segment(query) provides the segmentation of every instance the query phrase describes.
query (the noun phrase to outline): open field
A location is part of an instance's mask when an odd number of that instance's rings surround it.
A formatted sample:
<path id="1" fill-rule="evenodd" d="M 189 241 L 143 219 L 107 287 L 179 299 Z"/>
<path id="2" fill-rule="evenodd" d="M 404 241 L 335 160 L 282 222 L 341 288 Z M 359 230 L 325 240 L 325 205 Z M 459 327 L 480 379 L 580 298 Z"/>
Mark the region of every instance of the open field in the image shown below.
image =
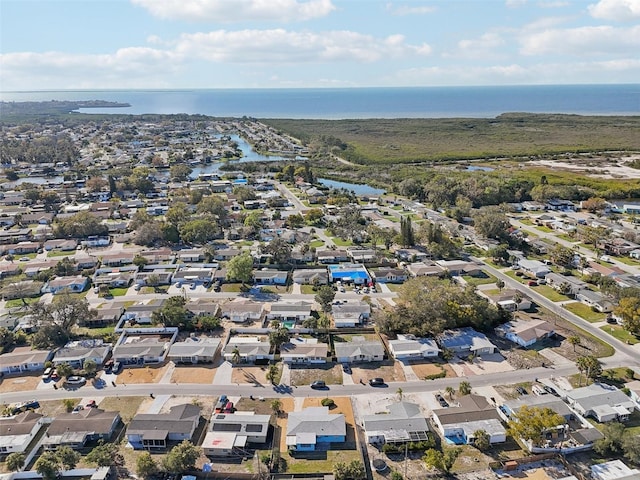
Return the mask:
<path id="1" fill-rule="evenodd" d="M 551 301 L 556 302 L 569 300 L 569 297 L 563 295 L 551 287 L 547 285 L 540 285 L 532 287 L 532 288 L 539 293 Z"/>
<path id="2" fill-rule="evenodd" d="M 245 366 L 234 367 L 232 371 L 232 383 L 243 384 L 268 385 L 271 383 L 265 378 L 269 368 L 265 366 L 253 366 L 249 365 Z"/>
<path id="3" fill-rule="evenodd" d="M 212 364 L 204 366 L 177 366 L 172 374 L 171 381 L 177 383 L 188 383 L 211 384 L 216 373 L 216 369 Z"/>
<path id="4" fill-rule="evenodd" d="M 565 308 L 575 314 L 587 321 L 593 323 L 603 321 L 606 319 L 606 314 L 598 312 L 593 310 L 588 306 L 578 302 L 572 302 L 570 303 L 564 304 Z"/>
<path id="5" fill-rule="evenodd" d="M 311 384 L 314 380 L 324 380 L 327 385 L 331 385 L 342 384 L 342 370 L 340 365 L 328 363 L 327 364 L 310 367 L 291 368 L 291 385 L 294 386 Z"/>
<path id="6" fill-rule="evenodd" d="M 269 119 L 264 122 L 305 141 L 324 135 L 335 137 L 346 143 L 347 147 L 338 155 L 350 161 L 363 164 L 394 164 L 469 158 L 489 158 L 511 156 L 546 154 L 582 151 L 625 150 L 640 149 L 640 138 L 637 134 L 640 124 L 640 117 L 616 117 L 532 114 L 513 114 L 500 115 L 494 119 L 407 119 L 307 120 Z"/>
<path id="7" fill-rule="evenodd" d="M 626 331 L 621 325 L 607 325 L 599 328 L 619 340 L 628 344 L 633 345 L 640 342 L 639 338 Z"/>
<path id="8" fill-rule="evenodd" d="M 387 361 L 383 362 L 375 362 L 358 364 L 352 365 L 352 379 L 357 383 L 361 380 L 366 384 L 371 378 L 381 377 L 387 382 L 406 381 L 405 375 L 401 365 L 397 362 L 393 361 Z"/>
<path id="9" fill-rule="evenodd" d="M 0 384 L 0 393 L 5 393 L 23 391 L 35 390 L 37 386 L 41 381 L 41 374 L 30 374 L 32 375 L 10 376 L 3 378 Z M 52 386 L 54 382 L 50 382 Z"/>
<path id="10" fill-rule="evenodd" d="M 125 368 L 123 372 L 117 377 L 117 384 L 137 384 L 156 383 L 160 380 L 167 369 L 168 365 L 152 367 L 148 366 L 140 368 Z"/>
<path id="11" fill-rule="evenodd" d="M 456 377 L 455 373 L 449 364 L 443 364 L 426 361 L 411 361 L 410 364 L 411 368 L 418 378 L 423 379 L 429 376 L 434 375 L 440 374 L 444 370 L 446 374 L 446 377 Z"/>

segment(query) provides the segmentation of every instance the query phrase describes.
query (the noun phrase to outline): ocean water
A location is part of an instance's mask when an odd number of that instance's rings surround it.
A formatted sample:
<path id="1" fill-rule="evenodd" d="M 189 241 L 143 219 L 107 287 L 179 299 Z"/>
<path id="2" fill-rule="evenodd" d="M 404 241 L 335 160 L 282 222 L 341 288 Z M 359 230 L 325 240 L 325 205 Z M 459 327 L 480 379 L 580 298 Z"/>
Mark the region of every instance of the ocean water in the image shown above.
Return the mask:
<path id="1" fill-rule="evenodd" d="M 506 112 L 556 113 L 591 115 L 640 115 L 640 84 L 621 85 L 571 85 L 537 86 L 376 88 L 322 89 L 217 89 L 195 90 L 84 90 L 21 92 L 0 92 L 0 101 L 90 100 L 116 101 L 132 105 L 124 108 L 81 109 L 87 113 L 165 114 L 188 113 L 223 117 L 292 118 L 342 119 L 351 118 L 445 118 L 460 117 L 491 118 Z"/>

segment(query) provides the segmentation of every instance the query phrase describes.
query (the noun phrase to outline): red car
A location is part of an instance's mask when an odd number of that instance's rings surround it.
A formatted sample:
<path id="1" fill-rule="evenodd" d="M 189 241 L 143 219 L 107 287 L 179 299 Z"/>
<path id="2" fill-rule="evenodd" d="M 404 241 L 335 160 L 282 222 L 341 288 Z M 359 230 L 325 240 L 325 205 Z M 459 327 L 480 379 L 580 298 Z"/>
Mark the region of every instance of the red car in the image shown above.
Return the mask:
<path id="1" fill-rule="evenodd" d="M 528 286 L 538 286 L 538 285 L 537 281 L 531 280 L 532 281 L 528 281 Z"/>

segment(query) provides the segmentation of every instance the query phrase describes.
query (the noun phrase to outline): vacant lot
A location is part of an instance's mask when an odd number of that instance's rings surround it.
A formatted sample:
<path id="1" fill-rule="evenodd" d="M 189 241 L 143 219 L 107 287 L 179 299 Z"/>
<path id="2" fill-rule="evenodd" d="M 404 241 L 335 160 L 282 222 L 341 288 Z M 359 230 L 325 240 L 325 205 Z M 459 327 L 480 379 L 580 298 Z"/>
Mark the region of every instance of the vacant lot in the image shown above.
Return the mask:
<path id="1" fill-rule="evenodd" d="M 118 410 L 124 422 L 128 423 L 138 411 L 144 401 L 149 401 L 149 397 L 125 397 L 113 396 L 104 398 L 100 403 L 100 408 L 109 411 Z"/>
<path id="2" fill-rule="evenodd" d="M 316 380 L 324 380 L 327 385 L 331 385 L 342 384 L 342 370 L 340 365 L 329 363 L 322 365 L 315 365 L 312 367 L 291 367 L 291 386 L 309 385 Z"/>
<path id="3" fill-rule="evenodd" d="M 417 362 L 411 361 L 410 365 L 412 369 L 418 378 L 423 379 L 427 378 L 429 376 L 439 374 L 444 370 L 446 377 L 457 377 L 450 365 L 446 364 L 434 363 L 426 361 L 422 362 Z"/>
<path id="4" fill-rule="evenodd" d="M 33 375 L 28 375 L 12 377 L 12 376 L 3 378 L 0 384 L 0 393 L 7 393 L 11 392 L 35 390 L 41 379 L 41 375 L 37 374 L 31 374 Z M 55 382 L 48 382 L 52 385 Z M 51 386 L 52 390 L 53 386 Z"/>
<path id="5" fill-rule="evenodd" d="M 548 299 L 554 302 L 563 301 L 569 300 L 569 297 L 561 294 L 551 287 L 547 285 L 539 285 L 531 288 L 544 296 Z"/>
<path id="6" fill-rule="evenodd" d="M 212 365 L 205 366 L 176 366 L 171 378 L 171 381 L 177 383 L 189 383 L 212 384 L 216 372 L 216 368 Z"/>
<path id="7" fill-rule="evenodd" d="M 239 383 L 259 385 L 267 385 L 272 383 L 265 378 L 268 371 L 267 367 L 261 366 L 243 366 L 241 367 L 234 367 L 232 371 L 232 383 Z"/>
<path id="8" fill-rule="evenodd" d="M 47 417 L 55 417 L 63 413 L 67 413 L 67 409 L 65 404 L 63 400 L 53 400 L 49 401 L 40 401 L 40 407 L 37 412 Z M 70 398 L 71 402 L 74 406 L 80 403 L 80 398 Z"/>
<path id="9" fill-rule="evenodd" d="M 359 364 L 352 366 L 352 379 L 357 383 L 361 380 L 365 383 L 372 378 L 381 377 L 387 382 L 406 381 L 405 375 L 401 365 L 399 363 L 391 361 L 387 361 L 383 362 L 376 362 Z"/>
<path id="10" fill-rule="evenodd" d="M 599 328 L 613 336 L 619 340 L 628 344 L 633 345 L 640 342 L 639 338 L 625 330 L 622 326 L 618 325 L 607 325 Z"/>
<path id="11" fill-rule="evenodd" d="M 578 302 L 564 303 L 564 307 L 571 312 L 577 315 L 587 321 L 593 323 L 603 321 L 606 319 L 606 314 L 598 312 L 593 310 L 588 306 Z"/>
<path id="12" fill-rule="evenodd" d="M 150 366 L 139 368 L 126 368 L 121 374 L 117 376 L 117 384 L 136 384 L 157 383 L 160 378 L 162 378 L 168 367 L 168 364 L 163 366 L 156 366 L 152 367 Z"/>

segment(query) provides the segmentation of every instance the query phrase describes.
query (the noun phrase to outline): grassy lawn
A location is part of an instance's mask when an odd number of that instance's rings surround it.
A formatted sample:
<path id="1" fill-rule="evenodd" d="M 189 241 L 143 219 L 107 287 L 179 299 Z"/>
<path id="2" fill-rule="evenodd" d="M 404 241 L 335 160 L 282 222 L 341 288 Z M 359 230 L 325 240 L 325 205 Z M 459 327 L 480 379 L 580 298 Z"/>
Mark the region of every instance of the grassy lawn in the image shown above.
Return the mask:
<path id="1" fill-rule="evenodd" d="M 614 258 L 624 264 L 635 266 L 640 266 L 640 262 L 637 260 L 633 258 L 626 256 L 620 256 Z"/>
<path id="2" fill-rule="evenodd" d="M 323 241 L 321 240 L 314 240 L 309 244 L 310 248 L 317 248 L 322 247 L 325 245 Z"/>
<path id="3" fill-rule="evenodd" d="M 569 242 L 575 242 L 577 241 L 576 238 L 564 233 L 562 234 L 555 235 L 560 239 L 562 239 Z"/>
<path id="4" fill-rule="evenodd" d="M 88 335 L 94 337 L 99 337 L 113 333 L 115 329 L 115 325 L 111 325 L 109 326 L 93 328 L 83 327 L 78 328 L 78 333 L 85 335 Z"/>
<path id="5" fill-rule="evenodd" d="M 316 380 L 324 380 L 327 385 L 331 385 L 342 384 L 342 370 L 340 365 L 328 363 L 325 365 L 319 366 L 312 368 L 291 368 L 291 385 L 309 385 Z"/>
<path id="6" fill-rule="evenodd" d="M 563 301 L 569 300 L 569 297 L 561 294 L 551 287 L 547 285 L 540 285 L 533 287 L 533 289 L 548 299 L 554 302 Z"/>
<path id="7" fill-rule="evenodd" d="M 119 296 L 123 296 L 127 294 L 128 288 L 111 288 L 109 291 L 111 295 L 115 297 Z"/>
<path id="8" fill-rule="evenodd" d="M 226 284 L 222 284 L 221 289 L 222 292 L 227 292 L 240 293 L 241 291 L 241 284 L 237 283 L 230 284 L 224 283 Z"/>
<path id="9" fill-rule="evenodd" d="M 638 338 L 627 331 L 623 327 L 619 325 L 607 325 L 599 328 L 621 341 L 630 345 L 633 345 L 640 342 Z"/>
<path id="10" fill-rule="evenodd" d="M 5 306 L 7 308 L 13 308 L 25 306 L 24 305 L 23 299 L 17 298 L 19 299 L 15 299 L 7 300 Z M 29 305 L 35 303 L 39 301 L 39 297 L 34 298 L 32 297 L 24 297 L 24 301 Z"/>
<path id="11" fill-rule="evenodd" d="M 100 408 L 107 411 L 119 411 L 123 422 L 129 423 L 130 421 L 137 412 L 142 402 L 148 397 L 126 397 L 125 401 L 119 397 L 105 397 L 100 403 Z"/>
<path id="12" fill-rule="evenodd" d="M 533 226 L 535 225 L 533 221 L 532 221 L 528 218 L 519 218 L 518 221 L 525 225 L 529 226 Z"/>
<path id="13" fill-rule="evenodd" d="M 534 227 L 538 230 L 545 233 L 553 233 L 554 231 L 554 230 L 548 227 L 544 226 L 536 226 L 538 227 Z"/>
<path id="14" fill-rule="evenodd" d="M 461 277 L 469 284 L 474 286 L 494 283 L 498 280 L 493 276 L 484 272 L 480 276 L 476 276 L 464 275 Z"/>
<path id="15" fill-rule="evenodd" d="M 73 255 L 76 252 L 72 251 L 65 251 L 53 250 L 55 251 L 51 251 L 47 252 L 47 258 L 56 257 L 60 257 Z"/>
<path id="16" fill-rule="evenodd" d="M 301 285 L 300 289 L 302 294 L 315 295 L 316 293 L 317 292 L 313 290 L 313 285 Z"/>
<path id="17" fill-rule="evenodd" d="M 578 302 L 573 302 L 571 303 L 565 304 L 565 308 L 571 312 L 579 316 L 588 322 L 593 323 L 603 321 L 606 319 L 606 314 L 594 311 L 588 306 Z"/>
<path id="18" fill-rule="evenodd" d="M 310 473 L 331 473 L 333 470 L 333 465 L 338 462 L 348 463 L 354 460 L 360 460 L 360 455 L 358 450 L 331 450 L 326 452 L 326 458 L 322 459 L 295 458 L 285 454 L 283 457 L 287 463 L 287 473 L 295 474 Z"/>
<path id="19" fill-rule="evenodd" d="M 348 240 L 344 240 L 338 237 L 331 237 L 331 239 L 335 244 L 337 246 L 352 246 L 354 245 L 352 241 Z"/>
<path id="20" fill-rule="evenodd" d="M 504 272 L 504 274 L 522 283 L 524 283 L 529 280 L 525 277 L 519 277 L 517 276 L 515 271 L 511 270 L 509 270 Z"/>

